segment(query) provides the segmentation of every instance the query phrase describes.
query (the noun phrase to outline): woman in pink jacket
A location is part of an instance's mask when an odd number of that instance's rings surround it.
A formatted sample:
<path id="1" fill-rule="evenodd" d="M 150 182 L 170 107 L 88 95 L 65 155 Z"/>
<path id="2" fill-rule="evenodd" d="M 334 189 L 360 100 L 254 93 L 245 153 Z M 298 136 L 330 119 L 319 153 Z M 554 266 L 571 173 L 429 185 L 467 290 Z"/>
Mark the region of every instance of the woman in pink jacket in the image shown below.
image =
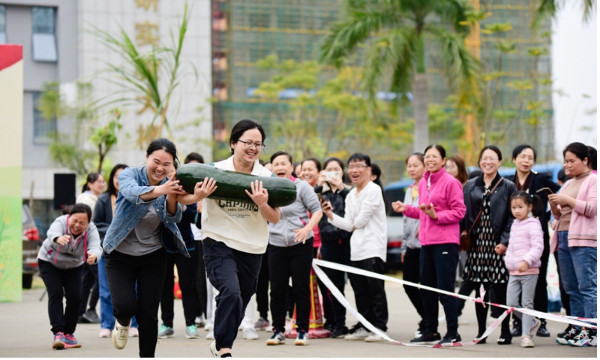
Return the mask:
<path id="1" fill-rule="evenodd" d="M 524 191 L 518 191 L 510 197 L 511 212 L 515 219 L 511 226 L 509 243 L 504 259 L 506 267 L 509 271 L 509 280 L 507 288 L 507 305 L 513 307 L 520 307 L 533 310 L 537 279 L 540 274 L 541 258 L 544 247 L 542 226 L 539 220 L 544 211 L 541 199 L 536 195 L 530 194 Z M 532 339 L 541 321 L 531 316 L 518 312 L 514 312 L 522 328 L 520 346 L 526 348 L 535 347 Z"/>
<path id="2" fill-rule="evenodd" d="M 420 261 L 421 284 L 454 293 L 454 283 L 457 269 L 460 238 L 460 220 L 464 217 L 466 209 L 464 202 L 462 185 L 459 181 L 445 171 L 446 153 L 444 148 L 440 145 L 431 144 L 424 150 L 424 158 L 426 170 L 418 185 L 419 205 L 413 206 L 397 201 L 392 204 L 395 211 L 400 212 L 411 218 L 418 218 L 420 222 L 419 241 L 422 245 Z M 456 299 L 447 295 L 442 295 L 429 291 L 422 291 L 422 297 L 424 313 L 421 336 L 411 340 L 412 344 L 449 344 L 462 341 L 458 333 L 457 306 Z M 447 323 L 447 331 L 442 339 L 438 331 L 438 297 L 444 309 Z"/>
<path id="3" fill-rule="evenodd" d="M 551 244 L 551 251 L 556 243 L 555 238 L 558 237 L 558 260 L 561 273 L 560 280 L 570 298 L 571 316 L 595 319 L 597 314 L 597 177 L 589 166 L 590 156 L 588 147 L 581 143 L 576 142 L 568 145 L 563 152 L 565 172 L 571 179 L 565 183 L 558 194 L 552 194 L 548 196 L 553 216 L 558 220 L 558 226 Z M 556 338 L 557 343 L 578 346 L 596 346 L 596 330 L 574 327 L 564 336 L 560 336 Z"/>

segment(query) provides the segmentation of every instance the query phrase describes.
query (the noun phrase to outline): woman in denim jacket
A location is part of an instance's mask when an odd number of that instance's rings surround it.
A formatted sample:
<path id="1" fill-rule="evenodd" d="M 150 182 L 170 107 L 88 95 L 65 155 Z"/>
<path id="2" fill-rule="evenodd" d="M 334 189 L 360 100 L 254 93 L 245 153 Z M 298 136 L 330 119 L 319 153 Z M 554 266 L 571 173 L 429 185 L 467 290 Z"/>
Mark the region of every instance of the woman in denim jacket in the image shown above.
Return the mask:
<path id="1" fill-rule="evenodd" d="M 113 303 L 113 313 L 116 319 L 115 328 L 112 333 L 113 346 L 118 349 L 123 349 L 126 345 L 131 318 L 135 315 L 139 326 L 139 357 L 153 357 L 157 340 L 157 315 L 166 265 L 166 251 L 177 251 L 189 257 L 186 247 L 176 224 L 181 220 L 181 206 L 177 201 L 177 195 L 186 194 L 174 176 L 175 172 L 176 150 L 175 146 L 170 140 L 160 138 L 152 141 L 146 152 L 146 166 L 124 169 L 118 176 L 120 187 L 113 219 L 106 233 L 103 243 L 105 254 L 107 276 Z"/>

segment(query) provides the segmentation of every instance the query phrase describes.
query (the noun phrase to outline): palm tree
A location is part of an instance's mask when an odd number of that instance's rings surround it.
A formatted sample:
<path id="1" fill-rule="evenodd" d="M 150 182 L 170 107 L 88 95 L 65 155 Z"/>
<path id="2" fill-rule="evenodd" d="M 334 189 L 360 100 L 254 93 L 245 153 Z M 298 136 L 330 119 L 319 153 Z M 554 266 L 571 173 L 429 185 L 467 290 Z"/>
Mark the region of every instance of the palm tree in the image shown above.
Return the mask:
<path id="1" fill-rule="evenodd" d="M 533 21 L 534 27 L 540 24 L 542 20 L 548 17 L 555 17 L 556 13 L 564 4 L 567 0 L 539 0 L 539 4 L 536 11 Z M 592 16 L 596 6 L 596 0 L 580 0 L 583 10 L 583 20 L 587 22 Z"/>
<path id="2" fill-rule="evenodd" d="M 406 102 L 411 92 L 415 122 L 414 141 L 414 150 L 422 151 L 429 142 L 428 118 L 429 92 L 426 69 L 425 47 L 432 45 L 433 41 L 441 47 L 439 53 L 451 87 L 457 90 L 459 105 L 465 108 L 481 95 L 480 63 L 467 51 L 464 40 L 468 28 L 460 24 L 466 20 L 466 14 L 470 9 L 466 0 L 344 0 L 347 16 L 340 22 L 334 24 L 321 49 L 321 61 L 339 66 L 345 57 L 353 52 L 363 43 L 370 45 L 366 53 L 364 85 L 371 99 L 375 99 L 376 88 L 383 80 L 389 83 L 390 92 L 401 94 L 395 98 L 399 101 Z"/>

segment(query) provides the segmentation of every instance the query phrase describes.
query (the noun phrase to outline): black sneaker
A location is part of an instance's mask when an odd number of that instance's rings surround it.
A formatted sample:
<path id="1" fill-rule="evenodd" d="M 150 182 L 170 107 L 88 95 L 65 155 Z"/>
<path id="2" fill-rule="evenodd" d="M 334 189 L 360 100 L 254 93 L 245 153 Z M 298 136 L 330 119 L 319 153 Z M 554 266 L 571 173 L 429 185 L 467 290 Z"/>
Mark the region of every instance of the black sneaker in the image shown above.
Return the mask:
<path id="1" fill-rule="evenodd" d="M 512 335 L 509 333 L 501 333 L 501 336 L 498 338 L 497 343 L 497 344 L 502 345 L 507 345 L 511 344 L 512 340 Z"/>
<path id="2" fill-rule="evenodd" d="M 573 327 L 573 325 L 569 324 L 566 329 L 562 332 L 557 334 L 557 338 L 564 338 L 570 331 Z"/>
<path id="3" fill-rule="evenodd" d="M 517 337 L 522 335 L 522 330 L 521 321 L 515 318 L 513 321 L 513 330 L 512 328 L 511 334 L 513 337 Z"/>
<path id="4" fill-rule="evenodd" d="M 337 326 L 339 327 L 334 327 L 332 332 L 331 333 L 331 337 L 334 338 L 340 338 L 344 336 L 350 332 L 346 326 Z"/>
<path id="5" fill-rule="evenodd" d="M 435 345 L 443 346 L 446 344 L 451 345 L 449 344 L 459 343 L 462 341 L 461 337 L 458 333 L 452 334 L 448 334 L 448 333 Z"/>
<path id="6" fill-rule="evenodd" d="M 422 335 L 419 337 L 415 338 L 410 341 L 411 344 L 420 345 L 434 345 L 438 343 L 441 339 L 441 337 L 439 333 L 434 333 L 432 334 L 428 334 Z"/>
<path id="7" fill-rule="evenodd" d="M 540 319 L 541 323 L 540 327 L 539 328 L 536 333 L 536 336 L 541 337 L 550 337 L 551 335 L 549 331 L 547 330 L 546 325 L 546 320 L 544 319 Z"/>

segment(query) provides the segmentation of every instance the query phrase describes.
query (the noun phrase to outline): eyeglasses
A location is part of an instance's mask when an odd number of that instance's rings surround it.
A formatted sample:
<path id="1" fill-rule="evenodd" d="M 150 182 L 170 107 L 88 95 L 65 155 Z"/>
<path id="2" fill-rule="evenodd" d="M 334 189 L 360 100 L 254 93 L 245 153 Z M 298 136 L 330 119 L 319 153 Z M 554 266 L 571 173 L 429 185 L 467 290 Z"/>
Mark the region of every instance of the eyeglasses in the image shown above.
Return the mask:
<path id="1" fill-rule="evenodd" d="M 349 170 L 356 169 L 367 168 L 368 166 L 364 164 L 358 164 L 354 165 L 349 165 L 348 168 Z"/>
<path id="2" fill-rule="evenodd" d="M 262 151 L 263 149 L 264 151 L 265 145 L 260 142 L 255 142 L 242 140 L 238 140 L 238 142 L 240 142 L 244 144 L 246 149 L 247 147 L 248 149 L 252 148 L 259 149 Z"/>

